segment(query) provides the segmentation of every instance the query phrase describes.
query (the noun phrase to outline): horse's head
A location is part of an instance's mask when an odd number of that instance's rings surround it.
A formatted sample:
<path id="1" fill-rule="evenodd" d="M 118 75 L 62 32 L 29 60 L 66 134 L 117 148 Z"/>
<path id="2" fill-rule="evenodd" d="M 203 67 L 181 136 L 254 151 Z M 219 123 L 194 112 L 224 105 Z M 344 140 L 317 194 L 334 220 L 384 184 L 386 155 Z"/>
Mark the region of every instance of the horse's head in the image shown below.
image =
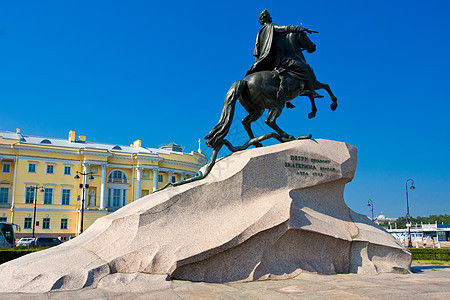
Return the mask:
<path id="1" fill-rule="evenodd" d="M 298 34 L 300 39 L 300 45 L 303 49 L 307 50 L 308 53 L 312 53 L 312 52 L 316 51 L 316 44 L 311 41 L 305 31 L 303 31 Z"/>
<path id="2" fill-rule="evenodd" d="M 307 50 L 308 53 L 312 53 L 312 52 L 316 51 L 316 45 L 309 38 L 306 32 L 302 30 L 302 32 L 291 33 L 287 35 L 287 40 L 289 44 L 289 48 L 295 51 L 303 50 Z"/>

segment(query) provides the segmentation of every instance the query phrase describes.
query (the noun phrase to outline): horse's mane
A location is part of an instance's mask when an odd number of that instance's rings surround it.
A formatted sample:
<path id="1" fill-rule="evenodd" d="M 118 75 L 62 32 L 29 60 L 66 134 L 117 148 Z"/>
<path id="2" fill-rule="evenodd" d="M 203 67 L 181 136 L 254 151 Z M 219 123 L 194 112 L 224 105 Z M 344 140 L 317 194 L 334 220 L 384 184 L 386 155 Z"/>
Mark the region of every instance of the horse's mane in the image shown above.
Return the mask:
<path id="1" fill-rule="evenodd" d="M 295 32 L 293 33 L 285 33 L 284 36 L 283 42 L 283 46 L 286 52 L 291 53 L 296 52 L 300 52 L 302 48 L 307 48 L 308 46 L 312 46 L 316 45 L 309 39 L 305 32 Z"/>

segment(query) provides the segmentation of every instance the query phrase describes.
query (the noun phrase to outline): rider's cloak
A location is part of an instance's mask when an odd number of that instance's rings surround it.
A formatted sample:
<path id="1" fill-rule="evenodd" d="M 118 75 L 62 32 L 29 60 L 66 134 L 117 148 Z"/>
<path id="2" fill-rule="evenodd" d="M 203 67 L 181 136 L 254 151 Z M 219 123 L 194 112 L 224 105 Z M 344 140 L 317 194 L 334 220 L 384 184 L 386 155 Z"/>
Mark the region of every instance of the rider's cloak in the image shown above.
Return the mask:
<path id="1" fill-rule="evenodd" d="M 255 57 L 255 62 L 251 68 L 247 71 L 246 75 L 252 74 L 252 73 L 269 69 L 271 69 L 270 66 L 274 67 L 274 54 L 272 50 L 272 45 L 274 33 L 274 23 L 265 23 L 260 29 L 257 36 L 253 54 Z"/>

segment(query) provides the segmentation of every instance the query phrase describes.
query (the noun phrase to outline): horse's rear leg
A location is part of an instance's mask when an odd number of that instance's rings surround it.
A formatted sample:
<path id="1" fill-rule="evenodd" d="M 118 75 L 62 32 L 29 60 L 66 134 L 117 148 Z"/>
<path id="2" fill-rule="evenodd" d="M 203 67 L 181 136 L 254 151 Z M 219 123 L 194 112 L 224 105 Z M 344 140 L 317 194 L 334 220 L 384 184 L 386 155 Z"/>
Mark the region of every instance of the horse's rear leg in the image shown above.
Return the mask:
<path id="1" fill-rule="evenodd" d="M 337 99 L 336 97 L 331 90 L 330 86 L 328 84 L 319 82 L 320 81 L 315 80 L 314 83 L 315 88 L 318 89 L 325 89 L 330 96 L 330 97 L 333 102 L 330 106 L 331 106 L 331 110 L 336 110 L 337 106 Z"/>
<path id="2" fill-rule="evenodd" d="M 248 134 L 251 140 L 252 139 L 255 137 L 251 129 L 251 123 L 254 122 L 259 119 L 262 115 L 264 111 L 263 109 L 262 111 L 258 112 L 255 111 L 250 113 L 243 119 L 242 118 L 242 123 L 244 128 Z M 257 143 L 256 145 L 255 143 L 255 147 L 262 147 L 262 145 L 261 143 Z"/>
<path id="3" fill-rule="evenodd" d="M 296 139 L 292 136 L 287 134 L 287 133 L 280 129 L 276 123 L 276 120 L 281 113 L 282 110 L 279 108 L 273 108 L 269 110 L 269 113 L 267 119 L 266 117 L 265 123 L 279 134 L 285 142 L 288 141 Z"/>

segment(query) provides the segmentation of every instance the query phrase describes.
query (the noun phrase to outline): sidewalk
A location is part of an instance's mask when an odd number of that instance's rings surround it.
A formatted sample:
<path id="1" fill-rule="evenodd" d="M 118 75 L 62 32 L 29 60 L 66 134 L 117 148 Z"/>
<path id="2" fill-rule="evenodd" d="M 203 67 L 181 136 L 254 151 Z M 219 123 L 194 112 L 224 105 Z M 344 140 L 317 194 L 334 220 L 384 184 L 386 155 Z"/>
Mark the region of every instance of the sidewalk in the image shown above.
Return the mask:
<path id="1" fill-rule="evenodd" d="M 450 266 L 421 266 L 412 266 L 413 274 L 394 274 L 388 273 L 373 275 L 344 274 L 336 275 L 321 275 L 305 272 L 292 279 L 284 280 L 274 280 L 229 284 L 219 284 L 197 283 L 181 281 L 173 281 L 168 283 L 168 288 L 146 293 L 137 292 L 133 293 L 114 292 L 98 289 L 89 289 L 66 292 L 54 292 L 42 294 L 0 294 L 0 299 L 130 299 L 134 300 L 145 299 L 397 299 L 450 299 Z"/>

